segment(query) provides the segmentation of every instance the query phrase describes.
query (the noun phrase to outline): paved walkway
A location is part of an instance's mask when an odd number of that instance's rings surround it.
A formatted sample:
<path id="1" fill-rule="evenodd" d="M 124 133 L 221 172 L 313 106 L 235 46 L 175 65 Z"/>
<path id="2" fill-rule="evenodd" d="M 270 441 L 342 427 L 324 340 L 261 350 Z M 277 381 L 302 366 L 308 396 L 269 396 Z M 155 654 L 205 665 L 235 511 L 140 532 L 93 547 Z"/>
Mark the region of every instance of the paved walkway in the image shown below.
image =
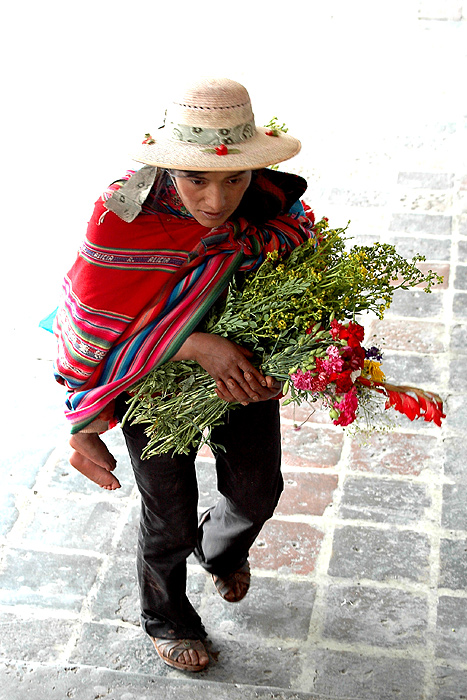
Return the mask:
<path id="1" fill-rule="evenodd" d="M 4 378 L 9 402 L 0 469 L 4 484 L 0 497 L 0 699 L 148 700 L 153 698 L 326 700 L 459 700 L 467 695 L 467 476 L 464 447 L 467 424 L 467 206 L 466 125 L 457 114 L 448 120 L 424 123 L 355 157 L 349 157 L 337 175 L 326 156 L 313 160 L 309 201 L 336 226 L 352 220 L 350 232 L 360 241 L 392 241 L 403 254 L 425 253 L 429 266 L 444 275 L 445 283 L 430 296 L 419 290 L 398 295 L 384 323 L 367 320 L 368 334 L 384 340 L 386 375 L 393 380 L 436 390 L 446 398 L 447 418 L 442 429 L 401 419 L 395 432 L 376 434 L 365 444 L 331 425 L 324 415 L 314 414 L 298 431 L 295 427 L 306 415 L 283 408 L 284 492 L 274 518 L 268 522 L 251 552 L 253 579 L 250 595 L 237 606 L 222 602 L 207 575 L 190 559 L 189 592 L 210 634 L 212 661 L 208 671 L 189 678 L 161 664 L 140 628 L 134 567 L 138 499 L 118 429 L 106 436 L 119 462 L 120 491 L 110 494 L 98 489 L 68 466 L 66 434 L 60 419 L 61 390 L 50 379 L 51 339 L 39 335 L 22 353 L 32 369 L 25 385 L 12 375 Z M 199 456 L 200 509 L 210 504 L 215 497 L 212 459 L 207 451 Z"/>

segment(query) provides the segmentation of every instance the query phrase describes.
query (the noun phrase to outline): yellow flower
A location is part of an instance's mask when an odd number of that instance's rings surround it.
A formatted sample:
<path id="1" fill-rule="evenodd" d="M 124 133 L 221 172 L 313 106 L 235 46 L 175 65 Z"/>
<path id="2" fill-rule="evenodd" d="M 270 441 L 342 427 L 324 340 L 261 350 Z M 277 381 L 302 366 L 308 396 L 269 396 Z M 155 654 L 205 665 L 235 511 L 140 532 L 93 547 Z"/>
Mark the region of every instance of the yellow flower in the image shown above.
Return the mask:
<path id="1" fill-rule="evenodd" d="M 381 369 L 381 363 L 366 359 L 364 362 L 364 369 L 366 374 L 368 374 L 371 379 L 375 381 L 381 382 L 385 380 L 385 376 Z"/>

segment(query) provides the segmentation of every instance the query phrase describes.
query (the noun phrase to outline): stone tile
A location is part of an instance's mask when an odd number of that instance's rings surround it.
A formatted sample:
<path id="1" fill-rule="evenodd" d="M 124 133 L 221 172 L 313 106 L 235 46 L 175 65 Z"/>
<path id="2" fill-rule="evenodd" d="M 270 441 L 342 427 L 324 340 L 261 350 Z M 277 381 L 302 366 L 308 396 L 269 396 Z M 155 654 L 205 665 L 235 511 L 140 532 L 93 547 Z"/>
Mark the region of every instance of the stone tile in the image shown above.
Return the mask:
<path id="1" fill-rule="evenodd" d="M 289 691 L 293 684 L 294 679 L 298 678 L 301 672 L 302 660 L 299 645 L 284 648 L 275 644 L 270 646 L 263 639 L 249 638 L 247 652 L 243 641 L 222 637 L 213 631 L 210 635 L 212 642 L 212 651 L 215 661 L 206 673 L 210 682 L 225 683 L 225 697 L 231 698 L 230 692 L 231 684 L 244 684 L 248 686 L 256 686 L 255 691 L 259 697 L 264 699 L 274 697 L 273 692 L 280 699 L 281 688 Z M 268 693 L 263 696 L 260 689 L 265 686 L 269 688 Z M 218 687 L 218 693 L 222 686 Z"/>
<path id="2" fill-rule="evenodd" d="M 215 503 L 216 503 L 219 497 L 219 493 L 217 489 L 217 475 L 214 463 L 199 457 L 196 463 L 196 469 L 199 493 L 199 499 L 198 506 L 200 510 L 204 511 Z"/>
<path id="3" fill-rule="evenodd" d="M 119 620 L 133 624 L 139 625 L 140 609 L 138 587 L 136 575 L 136 551 L 132 557 L 121 555 L 117 550 L 115 558 L 112 558 L 111 566 L 106 573 L 104 579 L 100 585 L 96 596 L 91 605 L 91 615 L 93 620 Z"/>
<path id="4" fill-rule="evenodd" d="M 423 317 L 437 317 L 443 315 L 443 297 L 442 292 L 427 293 L 423 291 L 409 290 L 397 290 L 394 294 L 390 309 L 386 312 L 386 317 L 394 316 Z"/>
<path id="5" fill-rule="evenodd" d="M 321 531 L 306 524 L 276 520 L 271 520 L 266 523 L 250 551 L 250 560 L 252 567 L 261 569 L 277 571 L 284 574 L 310 574 L 314 569 L 316 560 L 320 550 L 323 535 Z"/>
<path id="6" fill-rule="evenodd" d="M 75 501 L 49 498 L 51 499 L 37 501 L 36 512 L 33 520 L 24 533 L 24 539 L 29 543 L 39 543 L 43 545 L 58 546 L 104 552 L 108 550 L 120 513 L 118 508 L 110 502 Z"/>
<path id="7" fill-rule="evenodd" d="M 120 672 L 92 666 L 74 666 L 59 664 L 36 665 L 28 663 L 0 662 L 0 682 L 4 696 L 10 700 L 23 700 L 27 697 L 39 700 L 63 700 L 68 697 L 78 700 L 96 700 L 100 697 L 109 700 L 195 700 L 224 700 L 223 686 L 210 680 L 214 665 L 214 659 L 207 672 L 193 675 L 189 680 L 185 674 L 166 668 L 169 675 L 165 678 L 154 673 L 154 669 L 165 666 L 153 652 L 154 668 L 150 674 Z M 229 700 L 316 700 L 323 700 L 314 695 L 282 689 L 244 685 L 242 676 L 243 659 L 239 649 L 235 661 L 235 668 L 230 669 L 234 679 L 225 688 Z M 283 661 L 287 660 L 287 655 L 281 652 Z M 264 663 L 264 658 L 260 657 L 259 664 Z"/>
<path id="8" fill-rule="evenodd" d="M 410 259 L 417 254 L 424 255 L 428 261 L 450 261 L 451 241 L 447 239 L 412 237 L 400 237 L 396 236 L 388 238 L 387 242 L 395 245 L 397 252 L 404 257 Z"/>
<path id="9" fill-rule="evenodd" d="M 397 183 L 406 187 L 417 188 L 422 188 L 434 190 L 439 190 L 449 189 L 453 187 L 454 174 L 442 172 L 399 172 Z"/>
<path id="10" fill-rule="evenodd" d="M 439 235 L 450 235 L 452 226 L 452 217 L 435 214 L 425 214 L 406 213 L 402 214 L 393 214 L 389 228 L 390 231 Z"/>
<path id="11" fill-rule="evenodd" d="M 422 191 L 414 189 L 402 193 L 399 198 L 398 208 L 401 210 L 401 213 L 409 211 L 420 213 L 429 211 L 430 215 L 437 214 L 444 214 L 452 210 L 453 202 L 453 192 L 429 191 L 426 190 Z"/>
<path id="12" fill-rule="evenodd" d="M 467 325 L 454 325 L 451 331 L 450 338 L 450 349 L 458 355 L 460 354 L 467 355 Z"/>
<path id="13" fill-rule="evenodd" d="M 467 484 L 467 465 L 464 454 L 464 436 L 456 436 L 445 439 L 443 444 L 444 454 L 444 472 L 447 477 L 459 483 Z"/>
<path id="14" fill-rule="evenodd" d="M 454 294 L 453 305 L 453 311 L 455 319 L 467 319 L 467 294 L 461 292 Z"/>
<path id="15" fill-rule="evenodd" d="M 447 596 L 441 596 L 438 603 L 436 634 L 436 653 L 438 657 L 443 657 L 450 660 L 454 658 L 464 662 L 467 657 L 467 599 Z"/>
<path id="16" fill-rule="evenodd" d="M 307 640 L 310 622 L 317 588 L 311 583 L 255 576 L 253 571 L 252 581 L 248 595 L 237 605 L 226 605 L 211 585 L 212 591 L 203 601 L 203 620 L 208 630 L 216 630 L 217 634 L 238 639 L 244 638 L 247 644 L 252 636 L 257 639 L 280 638 L 286 640 Z"/>
<path id="17" fill-rule="evenodd" d="M 334 491 L 338 483 L 338 478 L 336 475 L 286 472 L 284 475 L 284 491 L 281 496 L 280 500 L 276 509 L 276 514 L 281 515 L 305 514 L 306 515 L 322 515 L 327 507 L 332 504 Z"/>
<path id="18" fill-rule="evenodd" d="M 458 392 L 467 392 L 467 355 L 460 355 L 451 360 L 450 365 L 450 373 L 449 388 L 457 393 Z"/>
<path id="19" fill-rule="evenodd" d="M 462 700 L 467 697 L 467 670 L 462 670 L 454 669 L 448 666 L 440 666 L 436 668 L 436 700 Z"/>
<path id="20" fill-rule="evenodd" d="M 127 518 L 120 536 L 117 547 L 117 557 L 128 555 L 134 556 L 136 551 L 139 526 L 140 506 L 139 500 L 128 510 Z"/>
<path id="21" fill-rule="evenodd" d="M 467 216 L 461 216 L 459 219 L 459 233 L 463 236 L 467 236 Z M 467 262 L 465 253 L 466 247 L 466 243 L 462 241 L 459 245 L 459 258 L 460 262 Z M 462 255 L 460 254 L 462 249 Z"/>
<path id="22" fill-rule="evenodd" d="M 467 241 L 460 241 L 458 245 L 458 259 L 460 263 L 467 263 Z M 467 235 L 467 224 L 466 227 L 465 235 Z"/>
<path id="23" fill-rule="evenodd" d="M 10 492 L 7 492 L 0 494 L 0 536 L 5 536 L 11 529 L 15 523 L 19 515 L 18 509 L 16 506 L 16 499 L 14 494 Z"/>
<path id="24" fill-rule="evenodd" d="M 83 602 L 95 579 L 100 560 L 94 557 L 88 557 L 76 554 L 72 555 L 63 553 L 58 554 L 23 550 L 14 550 L 6 554 L 0 573 L 0 603 L 7 605 L 31 605 L 44 608 L 52 608 L 79 611 Z"/>
<path id="25" fill-rule="evenodd" d="M 28 446 L 27 442 L 15 439 L 10 436 L 7 444 L 2 446 L 2 453 L 0 459 L 0 475 L 5 482 L 7 481 L 10 489 L 14 489 L 20 486 L 28 488 L 32 488 L 34 485 L 40 470 L 44 465 L 54 450 L 54 446 L 51 440 L 42 446 L 40 440 L 34 445 Z M 9 434 L 6 429 L 5 435 Z"/>
<path id="26" fill-rule="evenodd" d="M 0 614 L 0 657 L 12 659 L 19 661 L 32 661 L 38 663 L 48 663 L 56 661 L 61 658 L 73 628 L 73 623 L 68 620 L 50 618 L 40 619 L 34 619 L 30 616 L 26 619 L 22 619 L 12 614 Z"/>
<path id="27" fill-rule="evenodd" d="M 354 527 L 343 527 L 337 529 L 334 535 L 331 560 L 328 571 L 329 575 L 342 578 L 369 579 L 379 581 L 385 581 L 405 579 L 425 583 L 429 581 L 429 563 L 430 547 L 428 538 L 424 535 L 409 531 L 382 531 L 374 528 Z"/>
<path id="28" fill-rule="evenodd" d="M 467 403 L 463 394 L 456 394 L 454 395 L 449 395 L 445 403 L 445 412 L 447 416 L 445 423 L 448 428 L 458 431 L 464 434 L 467 423 Z"/>
<path id="29" fill-rule="evenodd" d="M 397 589 L 360 587 L 359 586 L 345 587 L 331 585 L 328 590 L 323 633 L 323 637 L 354 644 L 358 643 L 389 648 L 406 648 L 424 644 L 427 625 L 428 606 L 426 599 Z"/>
<path id="30" fill-rule="evenodd" d="M 132 627 L 93 623 L 84 623 L 81 634 L 69 658 L 69 664 L 80 664 L 128 673 L 137 673 L 160 677 L 168 676 L 170 669 L 164 663 L 160 662 L 150 639 L 139 626 Z"/>
<path id="31" fill-rule="evenodd" d="M 371 191 L 355 191 L 346 189 L 332 188 L 329 197 L 330 204 L 345 205 L 357 207 L 384 207 L 387 203 L 387 195 L 385 192 Z"/>
<path id="32" fill-rule="evenodd" d="M 350 519 L 359 519 L 398 524 L 408 524 L 417 522 L 424 517 L 425 511 L 430 505 L 430 500 L 425 485 L 408 481 L 397 481 L 385 479 L 361 477 L 348 477 L 345 482 L 339 512 L 340 517 Z"/>
<path id="33" fill-rule="evenodd" d="M 374 344 L 383 349 L 383 355 L 388 350 L 393 350 L 423 353 L 440 353 L 445 351 L 445 325 L 439 322 L 412 320 L 408 324 L 405 319 L 394 319 L 387 317 L 381 321 L 373 321 L 368 329 L 367 338 L 367 345 Z"/>
<path id="34" fill-rule="evenodd" d="M 329 410 L 325 408 L 321 408 L 321 403 L 319 400 L 312 403 L 305 402 L 298 406 L 297 404 L 293 403 L 285 405 L 282 402 L 281 409 L 281 418 L 293 421 L 296 426 L 299 427 L 303 424 L 308 422 L 309 424 L 332 425 L 332 421 L 329 415 Z M 287 429 L 284 425 L 283 432 Z"/>
<path id="35" fill-rule="evenodd" d="M 388 381 L 393 384 L 419 386 L 435 391 L 439 388 L 441 374 L 445 366 L 444 359 L 442 355 L 397 354 L 389 352 L 384 353 L 382 368 Z"/>
<path id="36" fill-rule="evenodd" d="M 463 266 L 458 265 L 456 268 L 454 284 L 455 289 L 463 290 L 467 290 L 467 266 L 463 265 Z"/>
<path id="37" fill-rule="evenodd" d="M 328 700 L 394 700 L 398 699 L 409 700 L 424 700 L 425 670 L 421 662 L 409 659 L 392 658 L 381 656 L 363 656 L 359 653 L 322 649 L 312 651 L 307 658 L 307 665 L 311 676 L 308 690 L 319 694 L 318 697 Z"/>
<path id="38" fill-rule="evenodd" d="M 321 428 L 313 428 L 305 425 L 298 431 L 289 426 L 284 426 L 282 440 L 283 462 L 286 466 L 303 467 L 332 467 L 336 465 L 340 458 L 343 441 L 343 433 L 337 430 Z"/>
<path id="39" fill-rule="evenodd" d="M 348 465 L 351 470 L 369 472 L 375 474 L 386 475 L 395 474 L 417 476 L 421 474 L 423 470 L 428 469 L 434 473 L 438 473 L 442 467 L 443 459 L 443 450 L 439 443 L 437 438 L 425 435 L 417 435 L 398 432 L 380 433 L 376 432 L 371 434 L 363 444 L 357 439 L 352 441 Z"/>
<path id="40" fill-rule="evenodd" d="M 440 549 L 440 566 L 439 587 L 457 590 L 465 590 L 467 587 L 467 539 L 456 540 L 442 539 Z"/>

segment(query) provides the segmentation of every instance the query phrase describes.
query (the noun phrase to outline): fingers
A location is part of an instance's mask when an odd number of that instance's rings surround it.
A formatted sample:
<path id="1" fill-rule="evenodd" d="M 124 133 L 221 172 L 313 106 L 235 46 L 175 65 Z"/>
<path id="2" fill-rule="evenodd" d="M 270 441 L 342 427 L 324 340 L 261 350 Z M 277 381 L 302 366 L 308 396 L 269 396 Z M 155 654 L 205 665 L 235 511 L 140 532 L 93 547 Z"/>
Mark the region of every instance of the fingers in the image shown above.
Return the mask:
<path id="1" fill-rule="evenodd" d="M 225 381 L 219 379 L 216 383 L 216 392 L 219 397 L 228 402 L 238 402 L 246 405 L 251 402 L 263 401 L 273 398 L 279 394 L 282 388 L 282 383 L 269 376 L 265 378 L 260 375 L 263 380 L 261 384 L 257 383 L 255 378 L 250 378 L 250 383 L 240 380 L 240 382 L 230 378 Z M 255 389 L 253 392 L 252 388 L 252 384 Z"/>

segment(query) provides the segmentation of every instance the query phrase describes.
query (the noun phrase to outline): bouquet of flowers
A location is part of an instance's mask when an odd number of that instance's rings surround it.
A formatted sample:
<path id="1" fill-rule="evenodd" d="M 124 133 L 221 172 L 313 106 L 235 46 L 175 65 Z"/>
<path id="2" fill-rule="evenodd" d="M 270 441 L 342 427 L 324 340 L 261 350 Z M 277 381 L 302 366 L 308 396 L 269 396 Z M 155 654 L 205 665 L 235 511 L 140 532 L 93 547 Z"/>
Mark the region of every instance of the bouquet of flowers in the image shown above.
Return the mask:
<path id="1" fill-rule="evenodd" d="M 359 313 L 371 311 L 382 319 L 397 289 L 409 289 L 423 282 L 425 293 L 443 279 L 431 271 L 424 275 L 416 266 L 424 257 L 416 255 L 411 262 L 397 254 L 393 245 L 376 243 L 371 246 L 354 246 L 346 252 L 345 228 L 331 229 L 326 217 L 313 226 L 316 238 L 308 240 L 283 259 L 276 253 L 271 254 L 255 273 L 232 279 L 226 296 L 211 309 L 204 322 L 203 331 L 227 337 L 253 352 L 253 362 L 265 376 L 269 375 L 284 383 L 283 393 L 290 396 L 285 401 L 297 403 L 321 401 L 336 425 L 347 426 L 359 418 L 362 411 L 368 421 L 369 396 L 375 392 L 385 396 L 385 408 L 393 407 L 413 420 L 419 418 L 439 424 L 444 416 L 440 396 L 420 389 L 386 383 L 381 367 L 381 352 L 377 347 L 363 348 L 364 328 L 355 321 Z M 227 412 L 236 406 L 216 397 L 214 380 L 195 362 L 169 362 L 153 371 L 132 388 L 133 399 L 124 420 L 146 424 L 149 441 L 143 456 L 168 452 L 186 453 L 193 447 L 197 449 L 204 443 L 210 444 L 210 429 L 224 421 Z"/>

